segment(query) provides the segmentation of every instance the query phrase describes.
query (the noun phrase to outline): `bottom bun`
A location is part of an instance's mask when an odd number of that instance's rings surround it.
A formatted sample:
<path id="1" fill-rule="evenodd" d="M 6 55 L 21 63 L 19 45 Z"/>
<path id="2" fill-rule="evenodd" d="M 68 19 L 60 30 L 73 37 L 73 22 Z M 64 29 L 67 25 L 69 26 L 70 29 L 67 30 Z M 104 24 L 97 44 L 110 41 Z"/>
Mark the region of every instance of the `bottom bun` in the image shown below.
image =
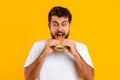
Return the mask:
<path id="1" fill-rule="evenodd" d="M 64 51 L 66 49 L 61 49 L 54 47 L 54 50 L 59 51 Z"/>

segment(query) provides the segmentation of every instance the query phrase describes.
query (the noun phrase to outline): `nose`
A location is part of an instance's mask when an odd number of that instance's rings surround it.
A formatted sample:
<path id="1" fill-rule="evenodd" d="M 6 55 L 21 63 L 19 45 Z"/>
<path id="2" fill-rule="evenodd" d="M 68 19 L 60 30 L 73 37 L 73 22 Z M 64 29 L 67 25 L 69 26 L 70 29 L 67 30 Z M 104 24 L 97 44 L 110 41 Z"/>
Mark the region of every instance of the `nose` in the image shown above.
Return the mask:
<path id="1" fill-rule="evenodd" d="M 58 29 L 58 31 L 62 31 L 63 30 L 62 26 L 59 26 Z"/>

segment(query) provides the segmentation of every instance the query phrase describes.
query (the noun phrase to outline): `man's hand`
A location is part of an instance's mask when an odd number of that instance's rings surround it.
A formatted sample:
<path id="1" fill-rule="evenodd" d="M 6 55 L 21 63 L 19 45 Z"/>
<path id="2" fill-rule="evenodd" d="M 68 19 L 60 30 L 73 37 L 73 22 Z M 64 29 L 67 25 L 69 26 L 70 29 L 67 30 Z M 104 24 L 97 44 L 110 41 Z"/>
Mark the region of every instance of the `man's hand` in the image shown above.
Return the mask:
<path id="1" fill-rule="evenodd" d="M 54 44 L 59 44 L 59 41 L 54 39 L 51 39 L 47 41 L 45 45 L 44 49 L 39 57 L 31 64 L 27 67 L 25 69 L 25 80 L 36 80 L 39 74 L 39 70 L 40 71 L 44 61 L 47 56 L 52 53 L 53 49 L 52 46 L 56 45 Z"/>
<path id="2" fill-rule="evenodd" d="M 68 46 L 67 50 L 74 56 L 76 52 L 76 48 L 75 43 L 74 41 L 68 39 L 64 39 L 60 44 L 63 46 Z"/>
<path id="3" fill-rule="evenodd" d="M 71 40 L 67 39 L 64 39 L 60 44 L 63 46 L 68 46 L 67 50 L 74 56 L 75 60 L 76 67 L 79 74 L 82 78 L 81 80 L 94 80 L 94 69 L 87 64 L 82 58 L 77 51 L 75 44 L 75 42 Z"/>
<path id="4" fill-rule="evenodd" d="M 47 41 L 45 45 L 44 50 L 43 51 L 47 54 L 42 54 L 46 56 L 44 57 L 46 57 L 53 52 L 53 46 L 57 44 L 60 44 L 60 41 L 53 39 L 51 39 Z"/>

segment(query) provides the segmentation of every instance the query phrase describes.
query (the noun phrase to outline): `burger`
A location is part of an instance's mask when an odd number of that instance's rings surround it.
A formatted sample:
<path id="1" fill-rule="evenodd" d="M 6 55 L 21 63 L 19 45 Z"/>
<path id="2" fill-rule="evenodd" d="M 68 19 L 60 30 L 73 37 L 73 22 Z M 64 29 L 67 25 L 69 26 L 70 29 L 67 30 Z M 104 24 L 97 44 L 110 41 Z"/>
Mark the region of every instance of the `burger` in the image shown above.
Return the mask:
<path id="1" fill-rule="evenodd" d="M 63 51 L 67 48 L 69 47 L 67 46 L 63 46 L 59 44 L 55 44 L 57 45 L 54 45 L 54 49 L 57 51 Z M 57 40 L 62 41 L 64 39 L 62 37 L 58 37 Z"/>

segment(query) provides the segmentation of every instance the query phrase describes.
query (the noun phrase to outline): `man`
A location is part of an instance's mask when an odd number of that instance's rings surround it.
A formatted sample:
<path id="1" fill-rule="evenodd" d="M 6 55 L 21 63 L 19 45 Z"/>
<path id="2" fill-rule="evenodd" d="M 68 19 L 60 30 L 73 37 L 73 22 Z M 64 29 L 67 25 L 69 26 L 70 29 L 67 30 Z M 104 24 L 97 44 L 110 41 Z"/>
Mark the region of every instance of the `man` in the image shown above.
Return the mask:
<path id="1" fill-rule="evenodd" d="M 71 25 L 72 16 L 69 10 L 63 7 L 56 6 L 58 7 L 53 7 L 50 11 L 48 17 L 50 33 L 51 33 L 52 39 L 45 40 L 37 42 L 34 44 L 31 50 L 27 60 L 24 66 L 25 68 L 25 79 L 28 80 L 78 80 L 82 79 L 83 80 L 94 80 L 94 71 L 92 63 L 86 46 L 84 44 L 76 42 L 72 40 L 68 39 L 69 34 Z M 65 48 L 58 48 L 57 45 L 64 47 Z M 58 38 L 62 38 L 62 40 L 58 40 Z"/>

